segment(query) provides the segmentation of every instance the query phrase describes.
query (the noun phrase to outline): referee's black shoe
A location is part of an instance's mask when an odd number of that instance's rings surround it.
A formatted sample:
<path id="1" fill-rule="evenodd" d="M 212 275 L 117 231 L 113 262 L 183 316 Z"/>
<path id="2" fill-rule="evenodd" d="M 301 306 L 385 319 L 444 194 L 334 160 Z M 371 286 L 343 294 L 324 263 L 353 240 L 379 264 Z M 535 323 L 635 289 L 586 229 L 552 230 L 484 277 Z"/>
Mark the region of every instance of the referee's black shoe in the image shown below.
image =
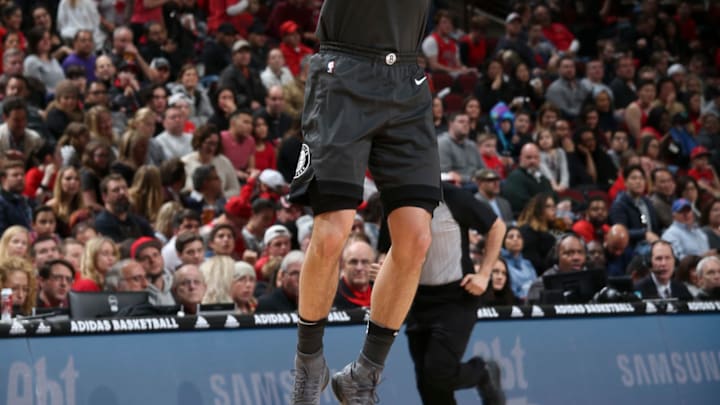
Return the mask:
<path id="1" fill-rule="evenodd" d="M 506 399 L 501 386 L 501 373 L 499 365 L 494 360 L 489 360 L 485 362 L 485 367 L 487 374 L 487 378 L 477 386 L 483 405 L 506 405 Z"/>

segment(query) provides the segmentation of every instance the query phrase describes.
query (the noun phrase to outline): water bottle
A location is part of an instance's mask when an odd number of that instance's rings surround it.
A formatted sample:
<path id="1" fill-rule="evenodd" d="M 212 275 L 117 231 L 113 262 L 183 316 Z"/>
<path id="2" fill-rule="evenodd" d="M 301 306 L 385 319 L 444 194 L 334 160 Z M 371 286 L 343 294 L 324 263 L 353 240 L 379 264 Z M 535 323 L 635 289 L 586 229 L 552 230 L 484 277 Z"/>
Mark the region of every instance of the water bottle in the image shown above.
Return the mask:
<path id="1" fill-rule="evenodd" d="M 8 288 L 3 288 L 0 293 L 1 297 L 1 311 L 0 322 L 5 323 L 11 323 L 12 317 L 13 300 L 12 299 L 12 289 Z"/>

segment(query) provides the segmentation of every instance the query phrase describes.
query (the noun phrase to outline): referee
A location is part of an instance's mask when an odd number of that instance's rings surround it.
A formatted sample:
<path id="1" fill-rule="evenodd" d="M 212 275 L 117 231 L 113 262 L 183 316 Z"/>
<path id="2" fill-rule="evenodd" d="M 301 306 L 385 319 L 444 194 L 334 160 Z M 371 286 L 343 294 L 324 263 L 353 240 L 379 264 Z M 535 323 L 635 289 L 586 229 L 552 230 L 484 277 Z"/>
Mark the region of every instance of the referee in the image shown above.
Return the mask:
<path id="1" fill-rule="evenodd" d="M 432 213 L 441 198 L 439 159 L 431 112 L 431 96 L 424 71 L 417 65 L 417 51 L 425 30 L 430 0 L 324 0 L 316 33 L 320 41 L 320 52 L 310 59 L 302 126 L 304 140 L 290 192 L 291 201 L 311 205 L 315 215 L 312 236 L 300 277 L 298 337 L 292 404 L 318 404 L 320 395 L 330 379 L 322 348 L 324 329 L 338 283 L 338 260 L 353 223 L 356 208 L 362 201 L 364 175 L 369 168 L 378 187 L 387 217 L 393 245 L 374 284 L 371 310 L 364 345 L 358 358 L 332 377 L 333 392 L 341 404 L 375 404 L 375 391 L 389 351 L 412 303 L 420 275 L 420 270 L 431 240 L 430 222 Z"/>
<path id="2" fill-rule="evenodd" d="M 469 192 L 443 183 L 444 202 L 435 209 L 431 225 L 433 240 L 423 267 L 419 287 L 412 307 L 408 315 L 406 330 L 410 352 L 415 365 L 417 386 L 424 405 L 455 405 L 454 390 L 477 387 L 485 405 L 503 405 L 505 400 L 500 383 L 500 369 L 495 361 L 474 357 L 465 363 L 461 361 L 477 318 L 476 311 L 480 304 L 479 297 L 488 287 L 491 269 L 497 260 L 505 233 L 506 227 L 503 221 L 497 217 L 488 205 L 475 199 Z M 485 252 L 480 271 L 476 273 L 469 255 L 468 229 L 487 234 Z"/>

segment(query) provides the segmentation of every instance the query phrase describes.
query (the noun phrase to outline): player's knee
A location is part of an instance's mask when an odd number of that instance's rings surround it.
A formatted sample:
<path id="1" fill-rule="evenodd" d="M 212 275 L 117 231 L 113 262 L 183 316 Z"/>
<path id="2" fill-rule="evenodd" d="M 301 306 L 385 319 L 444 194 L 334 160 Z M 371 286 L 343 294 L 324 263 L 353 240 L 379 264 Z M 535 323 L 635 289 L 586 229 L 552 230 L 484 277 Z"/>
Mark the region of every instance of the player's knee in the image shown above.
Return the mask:
<path id="1" fill-rule="evenodd" d="M 408 227 L 407 232 L 403 232 L 403 236 L 397 238 L 393 238 L 393 255 L 398 259 L 411 261 L 415 259 L 421 262 L 423 261 L 432 241 L 432 237 L 431 232 L 428 225 L 428 227 Z"/>
<path id="2" fill-rule="evenodd" d="M 329 226 L 328 225 L 317 227 L 313 231 L 310 247 L 319 257 L 335 257 L 342 249 L 349 233 L 349 229 L 339 224 L 334 224 Z"/>

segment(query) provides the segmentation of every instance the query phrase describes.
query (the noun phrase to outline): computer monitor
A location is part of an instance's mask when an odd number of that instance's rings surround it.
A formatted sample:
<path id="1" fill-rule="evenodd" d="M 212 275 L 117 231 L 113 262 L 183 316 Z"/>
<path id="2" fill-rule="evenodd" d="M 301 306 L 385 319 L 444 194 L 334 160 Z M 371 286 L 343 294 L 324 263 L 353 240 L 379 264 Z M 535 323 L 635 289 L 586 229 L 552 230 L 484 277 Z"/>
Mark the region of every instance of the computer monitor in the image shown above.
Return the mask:
<path id="1" fill-rule="evenodd" d="M 543 298 L 543 302 L 548 304 L 563 303 L 586 303 L 592 300 L 594 295 L 606 285 L 607 281 L 607 277 L 605 271 L 601 270 L 586 270 L 582 271 L 565 272 L 546 276 L 543 276 L 544 291 Z"/>
<path id="2" fill-rule="evenodd" d="M 148 303 L 149 296 L 149 292 L 77 292 L 71 291 L 69 294 L 69 306 L 71 319 L 91 319 L 114 316 L 122 309 L 133 306 Z"/>
<path id="3" fill-rule="evenodd" d="M 607 286 L 616 290 L 620 292 L 634 293 L 634 285 L 631 276 L 609 276 L 607 280 Z"/>

